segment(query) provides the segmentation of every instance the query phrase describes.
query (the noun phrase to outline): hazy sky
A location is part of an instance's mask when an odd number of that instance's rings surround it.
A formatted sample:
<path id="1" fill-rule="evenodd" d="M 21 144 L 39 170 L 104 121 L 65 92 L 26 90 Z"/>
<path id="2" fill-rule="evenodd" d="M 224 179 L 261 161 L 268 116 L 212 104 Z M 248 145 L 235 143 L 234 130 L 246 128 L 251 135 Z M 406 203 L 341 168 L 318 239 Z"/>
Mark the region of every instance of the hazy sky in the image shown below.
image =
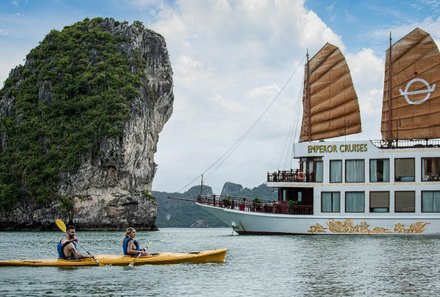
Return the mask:
<path id="1" fill-rule="evenodd" d="M 360 1 L 338 0 L 334 1 L 314 0 L 307 1 L 223 0 L 187 0 L 177 1 L 131 0 L 76 1 L 72 0 L 0 0 L 0 87 L 13 67 L 23 63 L 28 52 L 38 44 L 50 30 L 62 28 L 88 17 L 110 17 L 131 22 L 137 20 L 165 37 L 173 69 L 175 103 L 173 114 L 161 133 L 155 158 L 158 168 L 152 190 L 172 192 L 180 190 L 194 179 L 190 186 L 200 183 L 200 174 L 205 173 L 205 184 L 212 186 L 215 192 L 220 193 L 223 184 L 228 181 L 239 183 L 246 187 L 255 187 L 265 182 L 267 171 L 296 168 L 297 162 L 292 160 L 292 142 L 298 139 L 299 130 L 304 59 L 307 49 L 312 56 L 327 42 L 338 45 L 346 57 L 360 102 L 364 132 L 346 138 L 352 140 L 379 139 L 385 51 L 388 47 L 390 31 L 395 42 L 416 27 L 426 30 L 440 44 L 440 2 L 436 0 L 370 0 Z"/>

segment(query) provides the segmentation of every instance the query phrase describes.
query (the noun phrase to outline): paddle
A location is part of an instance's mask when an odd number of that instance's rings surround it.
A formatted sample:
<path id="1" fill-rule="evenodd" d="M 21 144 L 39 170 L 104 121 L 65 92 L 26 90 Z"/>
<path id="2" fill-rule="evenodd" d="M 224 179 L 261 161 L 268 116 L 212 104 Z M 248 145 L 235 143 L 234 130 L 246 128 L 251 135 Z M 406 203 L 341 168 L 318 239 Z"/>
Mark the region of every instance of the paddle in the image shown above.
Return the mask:
<path id="1" fill-rule="evenodd" d="M 56 219 L 55 222 L 55 223 L 60 230 L 65 233 L 66 233 L 66 226 L 64 222 L 60 219 Z M 77 240 L 77 244 L 79 244 L 82 249 L 84 249 L 87 253 L 89 255 L 93 257 L 91 258 L 99 265 L 101 265 L 99 261 L 93 256 L 91 254 L 88 250 L 86 250 Z"/>
<path id="2" fill-rule="evenodd" d="M 127 266 L 132 267 L 136 261 L 141 255 L 141 253 L 139 253 L 129 264 L 129 265 Z M 149 249 L 149 248 L 152 243 L 153 242 L 149 242 L 145 248 L 144 249 L 145 251 Z"/>

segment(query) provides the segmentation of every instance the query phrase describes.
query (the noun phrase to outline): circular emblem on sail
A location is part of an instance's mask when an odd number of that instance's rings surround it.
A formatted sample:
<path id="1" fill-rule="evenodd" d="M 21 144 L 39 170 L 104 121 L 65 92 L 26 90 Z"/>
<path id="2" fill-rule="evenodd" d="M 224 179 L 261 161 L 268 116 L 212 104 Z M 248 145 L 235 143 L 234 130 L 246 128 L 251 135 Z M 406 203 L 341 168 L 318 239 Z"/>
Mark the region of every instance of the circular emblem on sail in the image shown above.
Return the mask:
<path id="1" fill-rule="evenodd" d="M 415 78 L 410 81 L 407 84 L 404 91 L 401 90 L 403 89 L 399 89 L 400 93 L 404 97 L 408 104 L 421 104 L 428 100 L 430 97 L 432 92 L 434 92 L 435 88 L 436 85 L 434 83 L 431 87 L 429 84 L 426 80 L 419 78 Z M 426 89 L 414 91 L 408 91 L 412 84 L 418 82 L 419 82 L 425 85 Z M 424 98 L 420 100 L 410 100 L 412 99 L 407 96 L 415 95 L 419 95 L 420 94 L 426 94 Z"/>

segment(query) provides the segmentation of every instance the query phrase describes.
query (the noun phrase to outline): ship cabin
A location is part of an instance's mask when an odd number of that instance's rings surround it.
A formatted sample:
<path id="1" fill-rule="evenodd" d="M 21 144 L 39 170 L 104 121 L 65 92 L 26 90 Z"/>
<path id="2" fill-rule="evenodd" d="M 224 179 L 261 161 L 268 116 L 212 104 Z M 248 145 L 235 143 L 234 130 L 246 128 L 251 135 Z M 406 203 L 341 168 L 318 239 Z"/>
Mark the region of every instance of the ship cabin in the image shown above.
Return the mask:
<path id="1" fill-rule="evenodd" d="M 299 169 L 267 173 L 267 186 L 278 188 L 278 204 L 286 204 L 295 209 L 289 213 L 312 215 L 340 214 L 342 216 L 349 214 L 377 215 L 384 214 L 390 215 L 415 214 L 425 213 L 430 214 L 440 212 L 440 140 L 431 140 L 427 141 L 402 141 L 390 143 L 367 141 L 345 142 L 302 142 L 294 145 L 294 158 L 299 160 Z"/>
<path id="2" fill-rule="evenodd" d="M 274 201 L 260 201 L 260 199 L 224 196 L 198 197 L 198 203 L 241 211 L 279 214 L 302 215 L 322 215 L 345 216 L 361 214 L 367 216 L 388 215 L 386 216 L 413 215 L 440 213 L 440 139 L 418 141 L 401 141 L 390 143 L 377 141 L 329 142 L 304 142 L 294 144 L 294 157 L 299 163 L 298 168 L 267 173 L 267 186 L 277 189 L 278 200 Z"/>

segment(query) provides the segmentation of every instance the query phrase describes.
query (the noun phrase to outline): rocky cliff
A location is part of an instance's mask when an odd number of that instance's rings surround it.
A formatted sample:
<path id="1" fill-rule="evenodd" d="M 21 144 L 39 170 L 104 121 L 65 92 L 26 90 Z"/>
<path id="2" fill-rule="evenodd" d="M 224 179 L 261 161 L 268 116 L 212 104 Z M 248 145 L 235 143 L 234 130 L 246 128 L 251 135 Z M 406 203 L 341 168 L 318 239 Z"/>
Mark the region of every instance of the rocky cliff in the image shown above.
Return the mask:
<path id="1" fill-rule="evenodd" d="M 158 206 L 150 193 L 156 167 L 154 160 L 159 134 L 172 113 L 173 96 L 172 89 L 172 72 L 164 38 L 135 21 L 132 25 L 111 19 L 96 19 L 83 21 L 65 28 L 59 32 L 54 30 L 27 56 L 25 64 L 14 69 L 0 92 L 0 147 L 2 166 L 0 170 L 0 230 L 17 229 L 50 228 L 56 216 L 76 224 L 82 229 L 120 229 L 129 225 L 144 229 L 154 230 Z"/>

